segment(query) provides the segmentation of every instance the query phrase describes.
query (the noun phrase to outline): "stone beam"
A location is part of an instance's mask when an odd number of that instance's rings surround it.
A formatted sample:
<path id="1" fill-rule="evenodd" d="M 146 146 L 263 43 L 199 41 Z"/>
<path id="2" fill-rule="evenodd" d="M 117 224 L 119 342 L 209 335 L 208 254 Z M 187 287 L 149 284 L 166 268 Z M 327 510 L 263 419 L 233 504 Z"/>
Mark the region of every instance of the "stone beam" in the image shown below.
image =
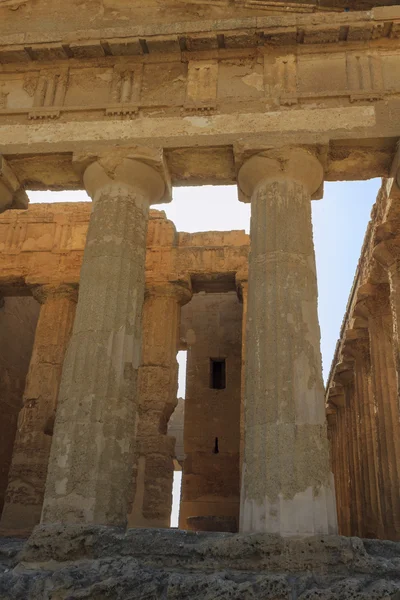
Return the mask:
<path id="1" fill-rule="evenodd" d="M 292 14 L 293 6 L 285 6 L 285 14 L 279 13 L 280 6 L 274 1 L 241 2 L 237 0 L 232 12 L 232 2 L 205 2 L 208 18 L 198 19 L 199 0 L 185 2 L 184 13 L 172 2 L 167 3 L 175 9 L 169 13 L 163 2 L 164 11 L 157 17 L 157 7 L 152 5 L 151 10 L 141 3 L 131 3 L 127 6 L 112 6 L 112 13 L 102 19 L 93 19 L 93 12 L 88 6 L 86 14 L 89 27 L 83 28 L 86 7 L 82 6 L 78 16 L 71 6 L 56 0 L 58 19 L 48 36 L 44 33 L 40 10 L 31 16 L 28 34 L 22 11 L 14 12 L 12 21 L 8 16 L 10 11 L 4 8 L 6 27 L 2 28 L 0 40 L 0 62 L 40 61 L 63 58 L 91 58 L 108 55 L 120 55 L 137 56 L 162 52 L 195 52 L 202 49 L 231 48 L 243 47 L 244 43 L 254 48 L 266 43 L 275 46 L 290 44 L 326 43 L 331 44 L 349 41 L 367 41 L 381 37 L 396 37 L 398 30 L 399 9 L 396 0 L 364 0 L 350 5 L 357 10 L 353 12 L 342 12 L 341 8 L 349 0 L 321 0 L 319 4 L 335 5 L 340 14 L 309 14 L 318 3 L 311 0 L 302 3 L 305 14 Z M 393 30 L 381 27 L 381 22 L 390 19 L 394 22 Z M 368 12 L 361 10 L 384 4 L 386 5 Z M 264 11 L 269 8 L 275 9 L 272 15 Z M 223 19 L 220 11 L 221 5 L 225 9 Z M 125 26 L 128 19 L 133 25 Z M 246 10 L 240 10 L 245 5 Z M 60 18 L 63 13 L 66 18 Z"/>
<path id="2" fill-rule="evenodd" d="M 0 289 L 2 294 L 9 295 L 29 293 L 27 285 L 42 285 L 58 283 L 79 284 L 80 273 L 91 208 L 91 203 L 32 205 L 27 212 L 19 213 L 13 212 L 0 216 Z M 178 280 L 189 274 L 211 279 L 226 273 L 234 273 L 247 268 L 249 239 L 243 231 L 233 232 L 181 233 L 177 235 L 174 225 L 165 218 L 165 213 L 151 210 L 147 241 L 146 270 L 148 274 L 166 273 Z"/>

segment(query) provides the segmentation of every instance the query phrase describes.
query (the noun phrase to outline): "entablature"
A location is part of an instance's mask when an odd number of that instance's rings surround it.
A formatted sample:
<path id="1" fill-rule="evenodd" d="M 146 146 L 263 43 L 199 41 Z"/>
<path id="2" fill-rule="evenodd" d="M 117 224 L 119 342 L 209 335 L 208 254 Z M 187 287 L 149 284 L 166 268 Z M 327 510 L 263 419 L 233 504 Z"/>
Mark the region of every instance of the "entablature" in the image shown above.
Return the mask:
<path id="1" fill-rule="evenodd" d="M 29 294 L 29 287 L 58 283 L 78 285 L 92 203 L 44 204 L 32 205 L 28 211 L 8 211 L 0 216 L 0 294 L 5 295 Z M 190 233 L 177 233 L 174 224 L 166 218 L 164 212 L 151 210 L 147 239 L 146 276 L 148 280 L 163 278 L 172 281 L 190 278 L 218 282 L 223 276 L 248 268 L 249 236 L 242 231 Z"/>

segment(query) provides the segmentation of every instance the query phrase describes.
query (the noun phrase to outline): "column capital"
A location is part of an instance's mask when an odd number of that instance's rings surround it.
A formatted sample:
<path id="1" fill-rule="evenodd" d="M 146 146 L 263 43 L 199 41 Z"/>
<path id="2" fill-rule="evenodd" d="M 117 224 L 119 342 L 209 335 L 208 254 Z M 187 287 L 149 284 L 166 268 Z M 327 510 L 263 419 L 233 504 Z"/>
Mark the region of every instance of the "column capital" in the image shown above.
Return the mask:
<path id="1" fill-rule="evenodd" d="M 179 304 L 183 305 L 187 303 L 191 300 L 193 294 L 191 284 L 190 277 L 173 280 L 160 280 L 150 279 L 146 280 L 145 294 L 145 298 L 158 297 L 172 297 L 176 298 Z"/>
<path id="2" fill-rule="evenodd" d="M 328 404 L 333 405 L 338 408 L 345 407 L 345 394 L 343 385 L 339 383 L 335 383 L 328 391 Z"/>
<path id="3" fill-rule="evenodd" d="M 391 312 L 390 301 L 390 289 L 389 284 L 385 283 L 379 284 L 365 283 L 358 288 L 357 293 L 357 301 L 354 310 L 354 315 L 366 319 L 372 318 L 376 316 L 389 314 Z"/>
<path id="4" fill-rule="evenodd" d="M 397 236 L 393 238 L 385 239 L 381 241 L 374 247 L 373 252 L 373 256 L 381 265 L 387 269 L 390 269 L 400 258 L 400 240 Z"/>
<path id="5" fill-rule="evenodd" d="M 97 192 L 103 188 L 114 184 L 141 189 L 149 199 L 150 204 L 170 202 L 172 198 L 171 183 L 168 171 L 162 150 L 156 149 L 136 149 L 118 149 L 98 155 L 85 154 L 81 155 L 74 155 L 74 164 L 75 168 L 82 178 L 85 188 L 92 200 L 96 199 Z"/>
<path id="6" fill-rule="evenodd" d="M 354 381 L 354 362 L 351 360 L 346 360 L 337 364 L 335 369 L 334 378 L 335 383 L 339 384 L 342 386 L 351 385 Z"/>
<path id="7" fill-rule="evenodd" d="M 333 404 L 330 401 L 326 406 L 326 415 L 328 426 L 328 427 L 332 427 L 336 424 L 337 416 L 337 407 Z"/>
<path id="8" fill-rule="evenodd" d="M 31 290 L 33 297 L 41 304 L 43 304 L 52 298 L 58 297 L 59 298 L 67 298 L 76 303 L 78 299 L 78 290 L 77 286 L 66 284 L 49 284 L 47 285 L 41 285 L 32 287 Z"/>
<path id="9" fill-rule="evenodd" d="M 259 184 L 268 180 L 273 181 L 290 180 L 299 182 L 306 188 L 311 196 L 318 190 L 323 181 L 323 169 L 322 165 L 316 156 L 309 150 L 302 148 L 285 148 L 265 151 L 259 153 L 252 156 L 245 161 L 241 167 L 238 174 L 238 182 L 240 193 L 240 198 L 242 201 L 249 202 L 254 191 Z"/>
<path id="10" fill-rule="evenodd" d="M 367 328 L 355 328 L 347 330 L 343 348 L 343 355 L 346 359 L 350 360 L 354 359 L 356 361 L 361 359 L 362 360 L 369 364 L 370 356 L 370 351 L 369 332 Z"/>
<path id="11" fill-rule="evenodd" d="M 18 179 L 4 157 L 0 155 L 0 213 L 8 209 L 25 209 L 28 207 L 29 199 L 26 193 L 23 189 Z"/>

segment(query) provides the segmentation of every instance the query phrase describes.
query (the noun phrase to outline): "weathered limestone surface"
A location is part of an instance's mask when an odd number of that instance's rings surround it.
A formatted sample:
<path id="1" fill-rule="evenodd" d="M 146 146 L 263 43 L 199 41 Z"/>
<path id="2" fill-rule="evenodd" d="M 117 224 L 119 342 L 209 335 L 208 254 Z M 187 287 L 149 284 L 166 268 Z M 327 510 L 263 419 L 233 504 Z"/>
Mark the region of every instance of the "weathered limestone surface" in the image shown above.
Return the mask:
<path id="1" fill-rule="evenodd" d="M 290 149 L 285 152 L 258 154 L 246 161 L 239 172 L 239 183 L 242 194 L 252 199 L 246 344 L 245 421 L 245 442 L 241 500 L 241 531 L 279 533 L 283 535 L 312 535 L 318 533 L 335 533 L 337 525 L 333 478 L 330 467 L 325 415 L 320 346 L 320 333 L 317 312 L 317 283 L 311 219 L 311 196 L 320 186 L 323 176 L 322 166 L 312 154 L 302 149 Z"/>
<path id="2" fill-rule="evenodd" d="M 330 414 L 330 437 L 332 448 L 333 467 L 338 490 L 339 531 L 344 534 L 354 535 L 357 531 L 364 536 L 399 540 L 399 488 L 400 466 L 399 396 L 398 309 L 399 301 L 397 279 L 399 208 L 400 191 L 396 183 L 398 156 L 393 165 L 390 179 L 384 180 L 372 213 L 355 278 L 327 386 L 327 407 Z M 356 389 L 352 404 L 342 402 L 338 382 L 345 384 L 342 380 L 346 370 L 348 380 L 354 380 Z M 346 468 L 351 468 L 350 449 L 356 445 L 358 449 L 357 463 L 360 469 L 361 479 L 346 473 Z M 350 436 L 343 424 L 355 410 L 357 415 L 355 435 Z M 357 523 L 354 518 L 356 508 L 361 516 Z"/>
<path id="3" fill-rule="evenodd" d="M 376 399 L 372 382 L 370 349 L 368 329 L 364 328 L 352 329 L 353 336 L 348 337 L 344 350 L 344 354 L 353 358 L 354 362 L 352 370 L 354 374 L 354 390 L 353 401 L 356 420 L 356 430 L 352 436 L 347 433 L 347 440 L 355 445 L 357 449 L 356 464 L 358 468 L 357 476 L 350 480 L 350 485 L 356 483 L 357 487 L 351 497 L 356 500 L 351 502 L 351 506 L 356 508 L 358 515 L 357 523 L 354 523 L 350 531 L 357 530 L 360 537 L 377 538 L 383 538 L 384 522 L 386 513 L 385 498 L 380 496 L 379 489 L 385 489 L 385 477 L 383 473 L 384 468 L 380 455 L 381 444 L 378 434 L 378 425 Z"/>
<path id="4" fill-rule="evenodd" d="M 213 516 L 218 518 L 217 527 L 231 527 L 233 531 L 238 531 L 240 486 L 239 474 L 240 460 L 241 350 L 242 309 L 234 290 L 223 293 L 197 293 L 182 310 L 181 336 L 188 346 L 184 433 L 184 443 L 185 459 L 183 467 L 180 518 L 180 529 L 196 529 L 213 527 Z M 211 380 L 211 359 L 226 359 L 226 388 L 214 390 Z M 193 521 L 197 517 L 203 518 Z"/>
<path id="5" fill-rule="evenodd" d="M 293 6 L 285 6 L 285 15 L 274 16 L 262 0 L 231 2 L 228 9 L 225 0 L 166 3 L 157 1 L 149 4 L 119 2 L 105 7 L 109 0 L 93 0 L 74 9 L 74 2 L 66 6 L 58 0 L 49 12 L 47 0 L 28 0 L 16 9 L 0 7 L 0 149 L 22 186 L 30 185 L 37 189 L 78 189 L 82 183 L 72 161 L 73 152 L 101 152 L 110 147 L 140 145 L 163 147 L 173 183 L 236 183 L 235 161 L 241 145 L 259 148 L 295 144 L 319 144 L 327 180 L 368 178 L 388 175 L 400 134 L 399 105 L 400 77 L 399 65 L 399 6 L 387 7 L 364 12 L 289 14 Z M 90 24 L 84 24 L 90 14 Z"/>
<path id="6" fill-rule="evenodd" d="M 135 495 L 128 523 L 132 527 L 169 527 L 172 503 L 172 491 L 175 451 L 175 439 L 167 434 L 168 422 L 177 404 L 178 378 L 178 364 L 176 358 L 178 347 L 181 305 L 189 301 L 191 296 L 190 283 L 184 280 L 172 282 L 161 279 L 157 280 L 147 281 L 143 314 L 143 350 L 138 385 L 138 424 L 137 431 L 134 487 Z"/>
<path id="7" fill-rule="evenodd" d="M 284 539 L 278 536 L 261 534 L 243 535 L 138 529 L 125 532 L 111 528 L 69 528 L 68 533 L 64 528 L 57 527 L 37 530 L 16 558 L 16 554 L 23 544 L 1 539 L 0 550 L 0 600 L 140 600 L 144 599 L 192 600 L 252 600 L 361 600 L 398 600 L 400 593 L 400 544 L 334 536 L 311 537 L 304 539 Z"/>
<path id="8" fill-rule="evenodd" d="M 241 381 L 241 393 L 240 416 L 240 473 L 242 476 L 242 469 L 244 456 L 245 417 L 245 384 L 246 364 L 245 360 L 246 354 L 246 340 L 247 318 L 248 292 L 248 269 L 236 273 L 236 280 L 238 296 L 242 304 L 242 348 Z"/>
<path id="9" fill-rule="evenodd" d="M 23 404 L 18 419 L 18 429 L 14 446 L 12 462 L 9 475 L 5 504 L 0 523 L 0 527 L 9 531 L 29 531 L 40 522 L 42 507 L 60 380 L 66 348 L 69 341 L 75 314 L 75 310 L 78 293 L 76 288 L 65 285 L 36 287 L 32 293 L 41 306 L 23 399 Z"/>
<path id="10" fill-rule="evenodd" d="M 39 311 L 39 304 L 31 297 L 0 297 L 0 403 L 1 423 L 0 446 L 0 512 L 3 507 L 17 426 L 18 414 L 22 405 L 22 397 L 24 392 L 26 375 L 28 371 Z"/>
<path id="11" fill-rule="evenodd" d="M 168 526 L 171 499 L 172 461 L 178 451 L 173 448 L 174 433 L 164 434 L 168 417 L 176 401 L 176 358 L 177 342 L 173 335 L 179 305 L 188 299 L 188 272 L 198 290 L 200 286 L 210 291 L 227 288 L 235 290 L 234 273 L 239 270 L 246 276 L 249 237 L 243 232 L 231 232 L 177 233 L 173 224 L 159 211 L 151 211 L 147 238 L 146 277 L 148 293 L 144 311 L 144 337 L 145 341 L 143 371 L 151 375 L 151 385 L 147 385 L 149 377 L 142 379 L 143 405 L 140 409 L 142 419 L 138 422 L 138 446 L 144 462 L 147 453 L 148 470 L 146 491 L 144 487 L 144 468 L 136 476 L 142 492 L 136 497 L 129 519 L 135 518 L 135 524 Z M 27 294 L 30 287 L 53 289 L 62 281 L 72 287 L 78 287 L 91 207 L 89 203 L 33 205 L 25 212 L 10 211 L 0 217 L 0 287 L 4 294 Z M 27 526 L 32 527 L 37 516 L 27 513 L 23 520 L 16 506 L 10 507 L 17 498 L 13 496 L 8 512 L 3 516 L 2 527 L 9 533 L 18 529 L 22 533 Z M 47 444 L 51 440 L 41 432 L 39 438 Z M 32 500 L 32 494 L 25 485 L 26 500 Z M 172 375 L 165 386 L 162 377 L 168 373 Z M 23 492 L 17 480 L 10 486 Z M 183 432 L 179 460 L 183 461 Z M 147 518 L 143 517 L 145 491 Z M 167 273 L 171 282 L 164 281 Z M 164 319 L 168 311 L 169 319 Z"/>
<path id="12" fill-rule="evenodd" d="M 86 240 L 92 203 L 32 204 L 28 211 L 8 211 L 0 216 L 0 290 L 6 294 L 27 294 L 27 285 L 45 285 L 59 282 L 61 276 L 64 283 L 78 285 Z M 167 220 L 163 211 L 151 210 L 147 237 L 146 276 L 150 279 L 168 273 L 172 280 L 185 280 L 190 272 L 193 278 L 213 281 L 241 270 L 247 271 L 249 244 L 249 236 L 243 231 L 186 233 L 182 232 L 177 233 L 172 222 Z"/>
<path id="13" fill-rule="evenodd" d="M 112 27 L 124 25 L 128 19 L 136 23 L 155 25 L 161 22 L 168 24 L 178 21 L 191 21 L 197 18 L 207 19 L 253 17 L 269 14 L 277 15 L 288 12 L 305 13 L 321 10 L 332 10 L 339 11 L 344 9 L 365 10 L 378 6 L 396 4 L 396 0 L 359 0 L 351 2 L 347 0 L 293 0 L 289 3 L 284 0 L 259 0 L 254 3 L 243 0 L 235 0 L 231 3 L 226 0 L 187 0 L 184 4 L 178 0 L 170 0 L 163 2 L 152 0 L 144 5 L 138 0 L 128 3 L 121 0 L 114 2 L 107 0 L 91 0 L 90 4 L 83 4 L 78 0 L 73 0 L 67 6 L 59 0 L 52 4 L 53 11 L 49 20 L 49 3 L 45 0 L 35 3 L 31 0 L 2 0 L 0 7 L 0 17 L 3 23 L 3 31 L 8 34 L 25 33 L 28 25 L 32 33 L 40 33 L 42 37 L 64 32 L 69 29 L 83 30 L 89 27 L 94 30 L 104 27 Z M 80 12 L 80 19 L 76 15 Z"/>
<path id="14" fill-rule="evenodd" d="M 382 499 L 384 503 L 383 519 L 385 530 L 389 532 L 388 539 L 399 539 L 400 535 L 400 430 L 398 386 L 393 347 L 393 324 L 389 296 L 389 284 L 383 284 L 372 286 L 368 285 L 359 287 L 358 292 L 360 299 L 355 308 L 357 315 L 361 312 L 368 321 L 370 337 L 370 347 L 372 362 L 372 383 L 377 407 L 378 421 L 378 441 L 381 453 L 381 466 L 383 473 L 382 480 L 383 490 Z"/>
<path id="15" fill-rule="evenodd" d="M 90 221 L 80 279 L 79 297 L 73 331 L 64 363 L 41 522 L 93 523 L 113 525 L 125 525 L 132 492 L 131 488 L 137 405 L 137 373 L 141 358 L 141 321 L 144 292 L 147 222 L 150 202 L 160 201 L 165 196 L 166 184 L 157 170 L 147 164 L 134 159 L 113 155 L 91 163 L 84 172 L 84 183 L 93 200 L 93 210 Z"/>

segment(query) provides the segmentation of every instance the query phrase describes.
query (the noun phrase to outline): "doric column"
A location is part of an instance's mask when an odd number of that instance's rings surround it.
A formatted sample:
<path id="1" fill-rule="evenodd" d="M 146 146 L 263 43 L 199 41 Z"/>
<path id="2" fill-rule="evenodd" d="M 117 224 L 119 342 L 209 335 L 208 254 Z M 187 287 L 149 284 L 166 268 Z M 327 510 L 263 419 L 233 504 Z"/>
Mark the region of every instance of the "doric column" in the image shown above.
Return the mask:
<path id="1" fill-rule="evenodd" d="M 355 386 L 354 368 L 349 372 L 345 372 L 347 377 L 351 372 L 351 381 L 349 378 L 346 382 L 342 379 L 338 380 L 343 384 L 345 399 L 345 438 L 344 443 L 347 443 L 348 451 L 347 455 L 349 466 L 349 486 L 350 498 L 351 534 L 357 536 L 363 537 L 362 533 L 363 521 L 363 499 L 361 493 L 362 488 L 361 477 L 361 465 L 359 451 L 360 436 L 359 435 L 359 415 L 358 398 Z M 339 379 L 336 376 L 335 381 Z"/>
<path id="2" fill-rule="evenodd" d="M 252 207 L 246 354 L 245 431 L 245 454 L 242 481 L 241 512 L 241 531 L 279 533 L 283 535 L 308 535 L 337 532 L 337 524 L 333 478 L 330 467 L 320 349 L 320 333 L 317 314 L 317 288 L 311 217 L 311 196 L 319 187 L 323 178 L 322 166 L 312 154 L 302 148 L 256 155 L 246 161 L 240 170 L 238 179 L 242 194 L 251 198 Z"/>
<path id="3" fill-rule="evenodd" d="M 356 498 L 352 498 L 352 503 L 357 510 L 358 522 L 351 534 L 363 537 L 378 538 L 383 536 L 382 511 L 380 493 L 381 479 L 376 417 L 377 411 L 372 385 L 369 339 L 369 333 L 367 328 L 354 328 L 347 331 L 344 349 L 345 355 L 354 358 L 354 406 L 355 426 L 353 430 L 352 441 L 355 451 L 356 462 L 353 480 L 356 491 Z"/>
<path id="4" fill-rule="evenodd" d="M 143 315 L 143 356 L 139 374 L 138 395 L 139 399 L 138 422 L 135 463 L 134 501 L 128 520 L 129 527 L 169 527 L 172 504 L 172 490 L 174 469 L 175 439 L 167 435 L 167 424 L 177 404 L 178 374 L 178 364 L 176 359 L 178 348 L 181 306 L 192 298 L 189 281 L 147 281 Z"/>
<path id="5" fill-rule="evenodd" d="M 90 163 L 83 175 L 84 186 L 94 201 L 81 270 L 79 298 L 71 341 L 65 358 L 47 480 L 42 522 L 84 523 L 121 526 L 126 524 L 129 504 L 131 500 L 137 402 L 137 374 L 141 359 L 141 319 L 144 294 L 146 241 L 149 204 L 164 199 L 166 187 L 160 164 L 150 160 L 148 152 L 142 154 L 146 161 L 120 156 L 117 150 L 112 155 Z"/>
<path id="6" fill-rule="evenodd" d="M 339 531 L 340 535 L 352 535 L 354 519 L 354 509 L 351 505 L 352 499 L 352 489 L 350 471 L 350 465 L 352 454 L 352 442 L 348 427 L 348 404 L 351 397 L 351 391 L 354 381 L 354 363 L 346 361 L 336 364 L 334 379 L 336 386 L 340 386 L 336 394 L 332 396 L 332 401 L 336 402 L 337 410 L 338 462 L 337 476 L 335 483 L 339 490 L 340 494 L 337 508 Z"/>
<path id="7" fill-rule="evenodd" d="M 64 357 L 72 330 L 78 293 L 76 288 L 66 285 L 48 285 L 35 288 L 32 293 L 41 305 L 40 313 L 35 334 L 34 344 L 23 399 L 23 405 L 19 415 L 17 432 L 10 471 L 5 503 L 0 524 L 1 529 L 25 532 L 31 530 L 40 520 L 50 451 L 52 430 Z"/>
<path id="8" fill-rule="evenodd" d="M 242 474 L 242 470 L 244 459 L 244 452 L 245 420 L 245 378 L 246 364 L 245 360 L 246 352 L 246 338 L 247 316 L 248 292 L 248 269 L 236 273 L 236 284 L 239 297 L 242 301 L 242 355 L 241 378 L 241 394 L 240 417 L 240 475 Z"/>
<path id="9" fill-rule="evenodd" d="M 377 415 L 377 431 L 382 473 L 381 482 L 381 501 L 385 538 L 396 540 L 400 539 L 400 428 L 396 370 L 393 349 L 393 330 L 391 309 L 389 299 L 389 286 L 385 284 L 376 285 L 366 284 L 357 289 L 360 300 L 356 306 L 357 314 L 361 315 L 368 320 L 368 325 L 370 342 L 372 382 L 376 405 Z"/>
<path id="10" fill-rule="evenodd" d="M 390 290 L 390 302 L 392 314 L 393 332 L 393 348 L 397 374 L 397 381 L 398 395 L 400 400 L 400 238 L 397 232 L 397 223 L 392 223 L 387 226 L 394 231 L 390 234 L 388 232 L 389 239 L 380 241 L 375 247 L 373 253 L 375 259 L 386 269 Z"/>

